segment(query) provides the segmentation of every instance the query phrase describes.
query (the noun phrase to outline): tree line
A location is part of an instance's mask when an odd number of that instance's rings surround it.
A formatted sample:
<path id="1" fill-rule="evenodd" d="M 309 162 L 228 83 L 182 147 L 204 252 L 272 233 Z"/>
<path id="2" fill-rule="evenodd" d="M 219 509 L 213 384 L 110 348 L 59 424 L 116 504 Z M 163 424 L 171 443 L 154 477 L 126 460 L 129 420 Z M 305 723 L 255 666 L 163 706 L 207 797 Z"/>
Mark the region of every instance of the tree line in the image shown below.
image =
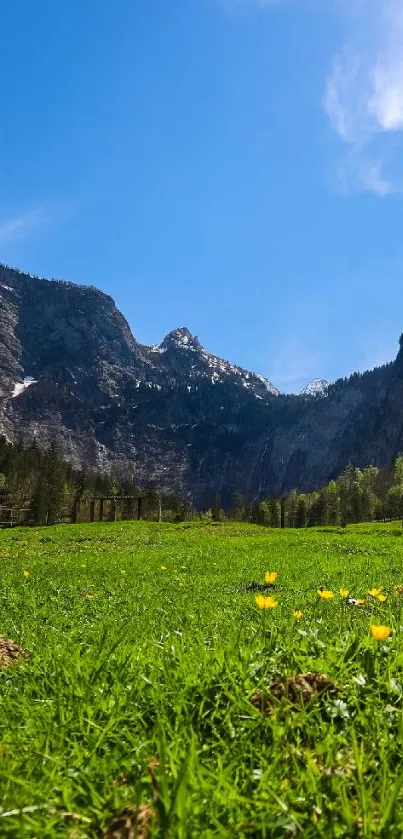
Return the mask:
<path id="1" fill-rule="evenodd" d="M 403 456 L 398 456 L 390 468 L 382 468 L 371 466 L 360 468 L 349 464 L 338 478 L 332 480 L 320 490 L 309 493 L 301 493 L 295 490 L 284 497 L 273 497 L 248 505 L 243 503 L 241 496 L 235 496 L 233 515 L 235 519 L 247 521 L 271 527 L 293 527 L 300 528 L 324 525 L 342 525 L 367 521 L 399 519 L 403 517 Z"/>
<path id="2" fill-rule="evenodd" d="M 27 511 L 26 520 L 31 523 L 48 524 L 69 520 L 78 506 L 88 504 L 90 498 L 127 495 L 136 496 L 147 491 L 149 503 L 143 507 L 144 518 L 157 518 L 162 507 L 164 520 L 178 521 L 199 516 L 190 503 L 172 494 L 160 494 L 152 483 L 139 489 L 134 479 L 118 479 L 111 473 L 104 474 L 76 470 L 60 456 L 54 444 L 44 451 L 34 442 L 28 445 L 23 442 L 12 444 L 0 436 L 0 512 L 12 508 Z M 376 520 L 391 520 L 403 518 L 403 456 L 398 456 L 389 469 L 372 466 L 361 468 L 349 464 L 339 476 L 317 491 L 302 493 L 294 490 L 286 496 L 273 496 L 251 504 L 245 503 L 240 494 L 235 494 L 232 510 L 226 512 L 221 509 L 220 497 L 216 495 L 215 506 L 201 517 L 216 520 L 230 518 L 271 527 L 293 527 L 300 528 L 325 525 L 341 525 Z"/>
<path id="3" fill-rule="evenodd" d="M 141 493 L 147 493 L 147 504 L 143 504 L 143 518 L 158 518 L 161 511 L 165 520 L 178 521 L 188 517 L 190 508 L 188 503 L 174 495 L 158 493 L 152 482 L 140 489 L 134 479 L 118 480 L 112 473 L 104 474 L 76 470 L 60 456 L 55 445 L 51 445 L 47 450 L 43 450 L 35 442 L 26 446 L 23 442 L 11 444 L 4 437 L 0 437 L 0 518 L 7 521 L 7 513 L 13 510 L 20 511 L 22 521 L 37 524 L 51 524 L 72 519 L 78 507 L 84 510 L 90 498 L 127 495 L 136 497 Z"/>

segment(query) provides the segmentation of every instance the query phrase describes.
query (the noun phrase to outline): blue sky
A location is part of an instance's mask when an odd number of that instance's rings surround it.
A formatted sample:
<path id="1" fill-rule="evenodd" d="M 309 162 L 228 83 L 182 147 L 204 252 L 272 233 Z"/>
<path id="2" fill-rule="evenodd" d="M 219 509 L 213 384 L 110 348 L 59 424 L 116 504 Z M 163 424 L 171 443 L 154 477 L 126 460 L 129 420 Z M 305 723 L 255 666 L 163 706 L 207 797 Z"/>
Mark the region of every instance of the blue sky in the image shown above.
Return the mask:
<path id="1" fill-rule="evenodd" d="M 333 378 L 389 360 L 395 355 L 403 321 L 401 295 L 403 268 L 402 204 L 403 182 L 403 11 L 400 0 L 119 0 L 69 0 L 68 4 L 46 0 L 14 0 L 0 9 L 2 101 L 0 132 L 0 260 L 37 274 L 93 284 L 112 294 L 140 342 L 155 343 L 174 327 L 186 325 L 210 350 L 235 363 L 267 375 L 281 390 L 296 391 L 312 377 Z"/>

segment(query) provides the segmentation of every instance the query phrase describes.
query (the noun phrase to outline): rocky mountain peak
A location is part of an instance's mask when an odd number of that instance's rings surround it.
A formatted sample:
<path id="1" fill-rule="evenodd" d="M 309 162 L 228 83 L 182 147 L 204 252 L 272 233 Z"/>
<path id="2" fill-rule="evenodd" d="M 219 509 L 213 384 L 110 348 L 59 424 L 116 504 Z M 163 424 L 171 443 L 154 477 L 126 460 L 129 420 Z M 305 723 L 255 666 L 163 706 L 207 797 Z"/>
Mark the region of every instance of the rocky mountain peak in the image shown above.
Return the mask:
<path id="1" fill-rule="evenodd" d="M 326 379 L 318 378 L 311 381 L 304 387 L 300 394 L 302 396 L 313 396 L 318 397 L 326 395 L 330 382 Z"/>
<path id="2" fill-rule="evenodd" d="M 160 366 L 166 373 L 183 378 L 190 389 L 203 380 L 213 385 L 231 382 L 236 388 L 243 387 L 258 399 L 263 399 L 280 393 L 272 383 L 262 375 L 254 373 L 232 364 L 206 350 L 197 337 L 192 334 L 186 327 L 180 327 L 170 332 L 164 339 L 162 343 L 151 348 L 151 353 L 160 353 Z"/>
<path id="3" fill-rule="evenodd" d="M 159 346 L 160 351 L 166 351 L 170 349 L 178 350 L 196 351 L 201 349 L 201 345 L 197 337 L 192 335 L 192 333 L 185 327 L 180 327 L 169 332 Z"/>

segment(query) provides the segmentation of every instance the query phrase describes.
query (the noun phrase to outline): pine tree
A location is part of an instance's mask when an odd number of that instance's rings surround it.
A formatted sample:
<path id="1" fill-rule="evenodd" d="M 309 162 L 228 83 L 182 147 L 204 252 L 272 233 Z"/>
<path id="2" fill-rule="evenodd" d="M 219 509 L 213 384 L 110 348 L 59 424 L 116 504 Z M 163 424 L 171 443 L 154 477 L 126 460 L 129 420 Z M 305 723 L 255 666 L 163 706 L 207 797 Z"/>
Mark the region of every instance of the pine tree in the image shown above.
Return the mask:
<path id="1" fill-rule="evenodd" d="M 270 526 L 275 528 L 279 528 L 281 523 L 281 514 L 280 505 L 279 501 L 275 498 L 271 498 L 269 501 L 269 506 Z"/>
<path id="2" fill-rule="evenodd" d="M 286 518 L 287 522 L 287 527 L 296 527 L 297 509 L 297 494 L 294 489 L 290 494 L 287 500 L 287 514 Z"/>
<path id="3" fill-rule="evenodd" d="M 335 526 L 340 524 L 340 500 L 338 486 L 336 481 L 331 480 L 326 488 L 327 506 L 327 523 L 331 525 Z"/>
<path id="4" fill-rule="evenodd" d="M 307 523 L 307 500 L 305 494 L 298 497 L 296 514 L 295 525 L 298 528 L 305 528 Z"/>
<path id="5" fill-rule="evenodd" d="M 55 523 L 61 520 L 63 516 L 64 494 L 64 469 L 62 460 L 58 456 L 56 447 L 52 444 L 47 460 L 48 505 L 48 513 L 47 520 L 49 524 Z"/>
<path id="6" fill-rule="evenodd" d="M 233 516 L 234 520 L 240 521 L 244 520 L 245 516 L 245 506 L 243 496 L 239 492 L 235 492 L 233 496 L 233 508 L 234 506 Z"/>
<path id="7" fill-rule="evenodd" d="M 32 513 L 34 522 L 38 524 L 48 524 L 49 489 L 47 477 L 43 472 L 40 472 L 37 478 L 36 486 L 35 487 L 32 502 Z"/>
<path id="8" fill-rule="evenodd" d="M 325 497 L 321 494 L 317 494 L 317 495 L 310 508 L 308 518 L 308 527 L 316 526 L 320 526 L 326 524 L 326 514 L 327 510 L 326 501 Z"/>

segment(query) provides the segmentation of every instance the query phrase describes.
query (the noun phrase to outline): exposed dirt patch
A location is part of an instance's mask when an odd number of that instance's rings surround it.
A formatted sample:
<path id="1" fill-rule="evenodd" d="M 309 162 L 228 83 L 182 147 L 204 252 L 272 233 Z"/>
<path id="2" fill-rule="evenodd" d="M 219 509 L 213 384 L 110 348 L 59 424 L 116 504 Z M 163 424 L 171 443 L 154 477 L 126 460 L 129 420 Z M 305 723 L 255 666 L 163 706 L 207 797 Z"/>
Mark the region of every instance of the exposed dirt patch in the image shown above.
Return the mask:
<path id="1" fill-rule="evenodd" d="M 325 694 L 332 695 L 337 695 L 337 689 L 327 674 L 322 674 L 311 672 L 307 672 L 298 674 L 294 676 L 286 676 L 281 678 L 275 682 L 265 691 L 258 691 L 252 695 L 251 700 L 252 704 L 264 713 L 270 713 L 273 709 L 272 698 L 280 700 L 284 698 L 295 705 L 305 705 L 316 696 Z"/>
<path id="2" fill-rule="evenodd" d="M 116 815 L 104 834 L 103 839 L 147 839 L 151 823 L 156 814 L 153 808 L 148 805 L 141 805 L 138 807 L 134 805 L 126 808 L 120 813 Z"/>
<path id="3" fill-rule="evenodd" d="M 275 585 L 273 584 L 261 583 L 257 581 L 251 581 L 242 589 L 246 592 L 254 592 L 258 591 L 261 592 L 275 589 Z"/>
<path id="4" fill-rule="evenodd" d="M 0 667 L 7 667 L 20 660 L 28 660 L 29 654 L 25 651 L 14 641 L 0 636 Z"/>

